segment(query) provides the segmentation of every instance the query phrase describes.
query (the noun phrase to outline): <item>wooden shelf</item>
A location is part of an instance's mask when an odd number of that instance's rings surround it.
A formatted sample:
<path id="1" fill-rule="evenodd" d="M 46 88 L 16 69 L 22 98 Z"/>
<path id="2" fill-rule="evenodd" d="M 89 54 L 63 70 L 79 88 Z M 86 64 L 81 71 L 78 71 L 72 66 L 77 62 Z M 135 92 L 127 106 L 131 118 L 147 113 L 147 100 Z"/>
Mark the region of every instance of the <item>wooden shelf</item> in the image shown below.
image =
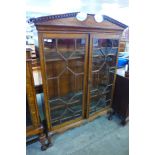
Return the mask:
<path id="1" fill-rule="evenodd" d="M 106 91 L 106 92 L 96 95 L 92 95 L 91 98 L 95 98 L 101 96 L 101 95 L 105 95 L 111 91 Z"/>
<path id="2" fill-rule="evenodd" d="M 62 57 L 62 59 L 55 58 L 53 59 L 46 59 L 46 62 L 50 62 L 61 61 L 65 61 Z M 73 60 L 84 59 L 84 57 L 72 57 L 74 58 L 70 57 L 72 58 L 66 58 L 67 61 Z"/>
<path id="3" fill-rule="evenodd" d="M 99 106 L 100 105 L 96 106 L 96 105 L 92 105 L 92 103 L 90 104 L 90 112 L 89 113 L 92 114 L 100 110 L 103 109 L 103 106 L 105 109 L 108 105 L 106 105 L 107 102 L 111 101 L 111 99 L 108 99 L 108 100 L 104 100 L 104 103 L 103 104 Z M 105 105 L 104 105 L 105 104 Z"/>
<path id="4" fill-rule="evenodd" d="M 85 52 L 85 48 L 75 49 L 61 48 L 63 49 L 56 48 L 58 49 L 54 48 L 53 49 L 51 48 L 44 48 L 44 53 L 49 52 L 47 53 L 52 52 L 50 53 L 55 52 L 56 54 L 57 51 L 61 53 L 62 52 Z"/>
<path id="5" fill-rule="evenodd" d="M 109 48 L 113 49 L 117 49 L 119 47 L 94 47 L 93 50 L 99 50 Z"/>
<path id="6" fill-rule="evenodd" d="M 52 119 L 52 123 L 57 122 L 61 122 L 67 119 L 71 119 L 76 118 L 81 116 L 80 112 L 79 114 L 72 115 L 67 117 L 62 118 L 58 117 L 54 119 Z M 81 112 L 83 111 L 78 111 Z"/>
<path id="7" fill-rule="evenodd" d="M 58 79 L 59 77 L 59 75 L 55 77 L 47 77 L 47 81 L 48 80 Z M 84 75 L 84 73 L 74 73 L 75 76 Z"/>
<path id="8" fill-rule="evenodd" d="M 93 58 L 96 57 L 94 58 L 99 57 L 103 57 L 112 56 L 116 56 L 116 54 L 110 53 L 109 54 L 101 55 L 92 55 Z"/>
<path id="9" fill-rule="evenodd" d="M 76 100 L 68 104 L 63 103 L 65 104 L 63 104 L 54 106 L 51 105 L 50 109 L 53 110 L 55 110 L 60 109 L 64 107 L 65 109 L 66 106 L 70 106 L 74 105 L 78 103 L 80 103 L 80 100 Z M 81 103 L 81 107 L 82 107 L 82 103 Z M 50 102 L 50 104 L 51 104 L 51 103 Z"/>

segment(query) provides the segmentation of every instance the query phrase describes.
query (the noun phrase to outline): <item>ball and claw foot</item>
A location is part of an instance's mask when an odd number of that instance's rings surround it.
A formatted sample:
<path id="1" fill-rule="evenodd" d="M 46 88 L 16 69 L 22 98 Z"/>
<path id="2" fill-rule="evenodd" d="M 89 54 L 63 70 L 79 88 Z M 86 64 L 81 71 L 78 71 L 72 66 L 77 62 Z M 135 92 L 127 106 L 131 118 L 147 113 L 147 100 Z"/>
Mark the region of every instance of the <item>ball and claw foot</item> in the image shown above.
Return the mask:
<path id="1" fill-rule="evenodd" d="M 52 136 L 53 134 L 52 133 L 48 133 L 47 138 L 48 142 L 47 146 L 48 144 L 48 148 L 49 147 L 53 146 L 52 140 Z"/>
<path id="2" fill-rule="evenodd" d="M 47 149 L 48 147 L 46 143 L 46 135 L 45 134 L 41 134 L 39 137 L 39 141 L 41 144 L 41 150 L 43 151 Z"/>
<path id="3" fill-rule="evenodd" d="M 126 123 L 126 119 L 124 119 L 121 121 L 121 125 L 125 126 L 127 122 Z"/>
<path id="4" fill-rule="evenodd" d="M 51 143 L 52 142 L 47 139 L 47 143 L 41 146 L 41 150 L 44 151 L 48 148 L 54 145 Z"/>
<path id="5" fill-rule="evenodd" d="M 108 117 L 108 120 L 112 120 L 112 116 L 111 113 Z"/>
<path id="6" fill-rule="evenodd" d="M 51 143 L 46 144 L 49 146 L 47 147 L 52 147 L 54 145 Z"/>
<path id="7" fill-rule="evenodd" d="M 42 147 L 41 145 L 41 150 L 44 151 L 49 147 L 45 145 L 43 145 Z"/>

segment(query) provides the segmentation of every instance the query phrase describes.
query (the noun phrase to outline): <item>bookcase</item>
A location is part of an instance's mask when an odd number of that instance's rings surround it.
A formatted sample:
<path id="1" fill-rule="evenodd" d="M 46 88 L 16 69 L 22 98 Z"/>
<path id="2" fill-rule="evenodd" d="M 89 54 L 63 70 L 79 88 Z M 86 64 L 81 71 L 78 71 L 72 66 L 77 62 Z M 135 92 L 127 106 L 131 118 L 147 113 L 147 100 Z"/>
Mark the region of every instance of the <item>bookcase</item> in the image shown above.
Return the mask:
<path id="1" fill-rule="evenodd" d="M 110 111 L 113 97 L 113 93 L 115 84 L 116 72 L 117 57 L 120 39 L 123 31 L 127 26 L 107 16 L 103 16 L 103 21 L 99 23 L 95 21 L 93 14 L 88 14 L 86 20 L 82 21 L 77 20 L 76 17 L 77 13 L 70 13 L 68 14 L 54 15 L 35 18 L 31 20 L 35 23 L 36 28 L 38 32 L 39 52 L 40 61 L 43 86 L 44 98 L 45 116 L 48 132 L 56 133 L 80 125 L 86 120 L 90 121 L 99 116 L 105 114 Z"/>

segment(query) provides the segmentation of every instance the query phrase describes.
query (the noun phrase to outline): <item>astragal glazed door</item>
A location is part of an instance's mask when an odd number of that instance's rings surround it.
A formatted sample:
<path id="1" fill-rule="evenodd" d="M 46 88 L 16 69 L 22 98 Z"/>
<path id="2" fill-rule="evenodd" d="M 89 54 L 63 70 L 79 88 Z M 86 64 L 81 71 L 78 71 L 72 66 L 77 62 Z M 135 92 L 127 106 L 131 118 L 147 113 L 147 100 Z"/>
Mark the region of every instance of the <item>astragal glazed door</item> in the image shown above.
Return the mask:
<path id="1" fill-rule="evenodd" d="M 91 34 L 90 37 L 90 42 L 89 53 L 90 51 L 89 58 L 89 69 L 88 86 L 87 105 L 88 103 L 87 116 L 87 117 L 91 116 L 105 109 L 111 105 L 113 89 L 114 87 L 114 83 L 116 67 L 118 49 L 119 41 L 119 35 L 105 34 Z"/>
<path id="2" fill-rule="evenodd" d="M 42 68 L 43 86 L 45 97 L 45 107 L 48 112 L 46 115 L 49 118 L 48 127 L 52 129 L 56 129 L 60 127 L 64 126 L 69 123 L 72 123 L 83 118 L 85 112 L 86 94 L 87 96 L 86 89 L 86 85 L 88 58 L 88 34 L 55 34 L 45 33 L 40 35 L 41 37 L 40 43 L 42 48 L 41 49 L 41 64 Z"/>

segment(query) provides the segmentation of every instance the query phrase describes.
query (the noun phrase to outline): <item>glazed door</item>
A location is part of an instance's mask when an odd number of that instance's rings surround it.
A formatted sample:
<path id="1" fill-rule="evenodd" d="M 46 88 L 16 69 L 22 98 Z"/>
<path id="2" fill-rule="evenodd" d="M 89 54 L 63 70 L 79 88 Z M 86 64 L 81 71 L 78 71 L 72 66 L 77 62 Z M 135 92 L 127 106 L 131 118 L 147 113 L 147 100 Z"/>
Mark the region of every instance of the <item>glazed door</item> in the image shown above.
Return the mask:
<path id="1" fill-rule="evenodd" d="M 89 52 L 90 50 L 89 61 L 89 67 L 88 88 L 88 98 L 87 103 L 88 107 L 87 112 L 87 117 L 88 117 L 97 113 L 109 107 L 112 101 L 112 94 L 114 83 L 114 78 L 116 67 L 117 55 L 118 51 L 119 39 L 119 35 L 103 34 L 91 34 L 90 37 L 90 45 Z"/>
<path id="2" fill-rule="evenodd" d="M 86 83 L 88 52 L 88 36 L 85 34 L 44 34 L 40 37 L 43 39 L 39 42 L 42 44 L 41 55 L 41 63 L 42 69 L 43 85 L 45 97 L 46 116 L 48 120 L 48 129 L 56 129 L 58 128 L 74 122 L 83 118 L 84 114 L 84 106 L 86 98 Z"/>

